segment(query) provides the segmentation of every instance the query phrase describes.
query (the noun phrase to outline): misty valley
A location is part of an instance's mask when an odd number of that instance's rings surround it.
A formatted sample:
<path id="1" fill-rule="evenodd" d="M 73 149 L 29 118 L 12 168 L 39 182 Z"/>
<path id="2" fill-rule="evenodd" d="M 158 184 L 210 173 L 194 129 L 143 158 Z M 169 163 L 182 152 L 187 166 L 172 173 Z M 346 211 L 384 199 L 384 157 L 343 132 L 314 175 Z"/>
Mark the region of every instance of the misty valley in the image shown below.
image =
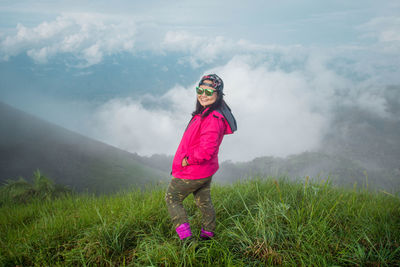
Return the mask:
<path id="1" fill-rule="evenodd" d="M 150 156 L 141 156 L 135 153 L 130 153 L 63 128 L 16 109 L 4 103 L 0 103 L 0 120 L 2 127 L 0 134 L 0 181 L 15 180 L 21 177 L 32 181 L 34 171 L 38 170 L 58 184 L 68 186 L 78 192 L 111 193 L 129 187 L 144 187 L 148 184 L 168 182 L 172 163 L 172 156 L 157 154 Z M 247 162 L 236 162 L 228 161 L 222 162 L 214 180 L 219 183 L 226 184 L 250 178 L 256 175 L 280 177 L 286 177 L 292 180 L 304 180 L 306 176 L 314 180 L 328 180 L 336 185 L 351 186 L 367 186 L 372 190 L 384 190 L 397 194 L 400 187 L 400 143 L 398 142 L 400 134 L 399 125 L 395 122 L 374 120 L 374 118 L 357 110 L 350 110 L 337 117 L 338 121 L 330 136 L 325 137 L 323 148 L 316 151 L 305 152 L 283 158 L 269 156 L 259 157 Z M 337 132 L 346 130 L 346 136 Z M 359 120 L 364 122 L 360 127 Z M 380 123 L 379 128 L 373 126 Z"/>

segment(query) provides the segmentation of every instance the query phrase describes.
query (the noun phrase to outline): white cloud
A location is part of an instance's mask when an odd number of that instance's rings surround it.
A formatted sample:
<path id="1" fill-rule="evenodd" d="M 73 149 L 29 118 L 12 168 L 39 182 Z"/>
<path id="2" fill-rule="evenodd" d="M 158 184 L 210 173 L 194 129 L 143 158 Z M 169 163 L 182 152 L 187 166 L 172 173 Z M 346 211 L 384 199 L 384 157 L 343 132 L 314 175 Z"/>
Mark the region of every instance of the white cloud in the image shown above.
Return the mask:
<path id="1" fill-rule="evenodd" d="M 270 70 L 265 66 L 254 67 L 241 58 L 237 58 L 215 71 L 222 75 L 226 81 L 226 87 L 227 100 L 230 104 L 238 120 L 239 130 L 236 135 L 226 139 L 224 150 L 224 157 L 231 159 L 250 159 L 256 156 L 263 156 L 268 155 L 283 156 L 317 148 L 329 122 L 329 118 L 313 110 L 320 104 L 316 97 L 311 94 L 314 80 L 310 80 L 302 72 L 285 72 L 281 70 Z"/>
<path id="2" fill-rule="evenodd" d="M 161 44 L 161 50 L 183 52 L 189 55 L 186 60 L 190 62 L 193 67 L 197 67 L 204 63 L 211 63 L 215 60 L 217 56 L 221 56 L 221 52 L 231 52 L 231 47 L 229 47 L 229 41 L 224 38 L 220 36 L 216 37 L 211 37 L 212 41 L 206 37 L 201 36 L 197 36 L 188 32 L 184 31 L 169 31 L 165 34 L 165 38 Z"/>
<path id="3" fill-rule="evenodd" d="M 262 44 L 254 43 L 244 39 L 236 40 L 222 36 L 202 35 L 201 36 L 187 31 L 167 31 L 159 49 L 168 52 L 172 51 L 177 52 L 181 52 L 185 55 L 181 60 L 184 62 L 189 62 L 192 67 L 196 68 L 204 65 L 218 62 L 219 59 L 225 59 L 229 60 L 238 55 L 250 55 L 254 61 L 263 61 L 267 57 L 274 55 L 279 55 L 283 61 L 284 60 L 292 62 L 298 60 L 307 56 L 308 50 L 299 45 L 282 46 L 267 44 Z"/>
<path id="4" fill-rule="evenodd" d="M 68 13 L 57 17 L 54 21 L 48 22 L 44 22 L 35 27 L 31 28 L 18 24 L 16 34 L 12 36 L 8 36 L 1 42 L 0 46 L 1 56 L 6 60 L 10 57 L 25 52 L 38 63 L 45 63 L 51 58 L 60 53 L 68 53 L 74 55 L 80 62 L 80 66 L 89 66 L 101 62 L 105 55 L 121 52 L 133 52 L 136 29 L 135 23 L 131 20 L 123 17 L 115 17 L 97 14 L 81 13 Z"/>
<path id="5" fill-rule="evenodd" d="M 386 101 L 384 98 L 383 94 L 380 92 L 366 92 L 360 95 L 360 97 L 356 99 L 356 105 L 361 108 L 366 110 L 371 111 L 382 118 L 390 118 L 390 115 L 387 110 Z"/>
<path id="6" fill-rule="evenodd" d="M 389 52 L 400 52 L 400 17 L 377 17 L 372 19 L 368 22 L 358 27 L 363 33 L 362 37 L 367 38 L 372 38 L 376 40 L 383 48 Z"/>
<path id="7" fill-rule="evenodd" d="M 184 61 L 188 61 L 194 68 L 207 64 L 213 63 L 220 58 L 231 58 L 233 55 L 260 52 L 272 49 L 273 47 L 265 45 L 258 45 L 241 39 L 237 41 L 221 36 L 213 36 L 209 35 L 207 36 L 201 35 L 201 36 L 185 31 L 168 31 L 165 35 L 164 40 L 162 41 L 160 49 L 166 51 L 176 51 L 186 53 L 187 55 L 184 59 Z"/>
<path id="8" fill-rule="evenodd" d="M 131 98 L 121 98 L 113 99 L 98 108 L 90 122 L 89 127 L 92 131 L 91 135 L 100 140 L 126 150 L 144 155 L 150 155 L 156 153 L 166 153 L 173 154 L 177 147 L 180 138 L 188 119 L 190 119 L 190 113 L 194 103 L 192 91 L 181 87 L 174 87 L 165 94 L 157 98 L 150 95 L 143 96 L 142 99 L 135 100 Z M 143 102 L 152 101 L 159 104 L 157 108 L 152 109 L 144 107 Z M 174 108 L 162 108 L 163 104 Z"/>

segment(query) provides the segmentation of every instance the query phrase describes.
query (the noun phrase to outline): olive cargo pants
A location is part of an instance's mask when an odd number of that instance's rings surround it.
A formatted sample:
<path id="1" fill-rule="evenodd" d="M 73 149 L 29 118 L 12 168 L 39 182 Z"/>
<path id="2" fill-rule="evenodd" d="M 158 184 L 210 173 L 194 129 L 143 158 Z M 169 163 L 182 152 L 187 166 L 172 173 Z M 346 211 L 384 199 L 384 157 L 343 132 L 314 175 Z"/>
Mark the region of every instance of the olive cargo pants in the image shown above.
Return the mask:
<path id="1" fill-rule="evenodd" d="M 214 208 L 211 199 L 210 188 L 212 176 L 206 178 L 193 180 L 187 179 L 181 179 L 173 177 L 166 192 L 165 199 L 174 227 L 176 228 L 184 223 L 188 223 L 188 220 L 186 212 L 183 206 L 184 199 L 191 193 L 193 193 L 197 207 L 199 208 L 202 215 L 202 228 L 207 231 L 214 232 L 216 225 L 216 218 Z"/>

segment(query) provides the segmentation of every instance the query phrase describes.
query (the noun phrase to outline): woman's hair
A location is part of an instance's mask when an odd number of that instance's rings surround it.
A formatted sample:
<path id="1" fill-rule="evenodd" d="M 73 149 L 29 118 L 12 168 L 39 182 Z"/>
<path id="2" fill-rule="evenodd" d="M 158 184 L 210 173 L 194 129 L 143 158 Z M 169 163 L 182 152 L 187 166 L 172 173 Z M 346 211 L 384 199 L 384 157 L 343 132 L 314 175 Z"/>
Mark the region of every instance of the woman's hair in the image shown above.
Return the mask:
<path id="1" fill-rule="evenodd" d="M 201 114 L 204 109 L 208 107 L 210 108 L 202 115 L 202 117 L 206 117 L 213 111 L 221 107 L 224 102 L 223 97 L 223 93 L 219 91 L 216 91 L 217 95 L 218 93 L 216 101 L 212 104 L 208 106 L 204 107 L 201 105 L 198 99 L 196 101 L 196 105 L 195 109 L 192 113 L 192 116 L 194 116 L 198 114 Z"/>

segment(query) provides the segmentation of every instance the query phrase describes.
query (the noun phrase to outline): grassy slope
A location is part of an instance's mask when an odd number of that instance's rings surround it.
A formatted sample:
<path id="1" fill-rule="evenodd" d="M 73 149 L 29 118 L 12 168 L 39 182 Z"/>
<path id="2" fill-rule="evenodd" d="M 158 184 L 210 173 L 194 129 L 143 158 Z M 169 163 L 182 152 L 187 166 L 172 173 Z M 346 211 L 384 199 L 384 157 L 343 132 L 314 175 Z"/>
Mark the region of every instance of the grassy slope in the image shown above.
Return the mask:
<path id="1" fill-rule="evenodd" d="M 186 246 L 181 245 L 171 225 L 163 198 L 166 185 L 143 191 L 134 190 L 107 196 L 80 195 L 46 202 L 36 202 L 26 205 L 0 206 L 0 265 L 83 265 L 87 264 L 126 265 L 215 266 L 280 264 L 287 265 L 365 265 L 380 266 L 400 264 L 400 201 L 398 197 L 383 193 L 373 193 L 366 190 L 354 190 L 331 187 L 328 183 L 297 183 L 270 178 L 253 180 L 228 186 L 213 186 L 212 193 L 217 215 L 217 237 L 212 241 Z M 193 198 L 189 197 L 185 202 L 194 233 L 198 234 L 200 226 L 200 216 L 194 204 Z"/>

